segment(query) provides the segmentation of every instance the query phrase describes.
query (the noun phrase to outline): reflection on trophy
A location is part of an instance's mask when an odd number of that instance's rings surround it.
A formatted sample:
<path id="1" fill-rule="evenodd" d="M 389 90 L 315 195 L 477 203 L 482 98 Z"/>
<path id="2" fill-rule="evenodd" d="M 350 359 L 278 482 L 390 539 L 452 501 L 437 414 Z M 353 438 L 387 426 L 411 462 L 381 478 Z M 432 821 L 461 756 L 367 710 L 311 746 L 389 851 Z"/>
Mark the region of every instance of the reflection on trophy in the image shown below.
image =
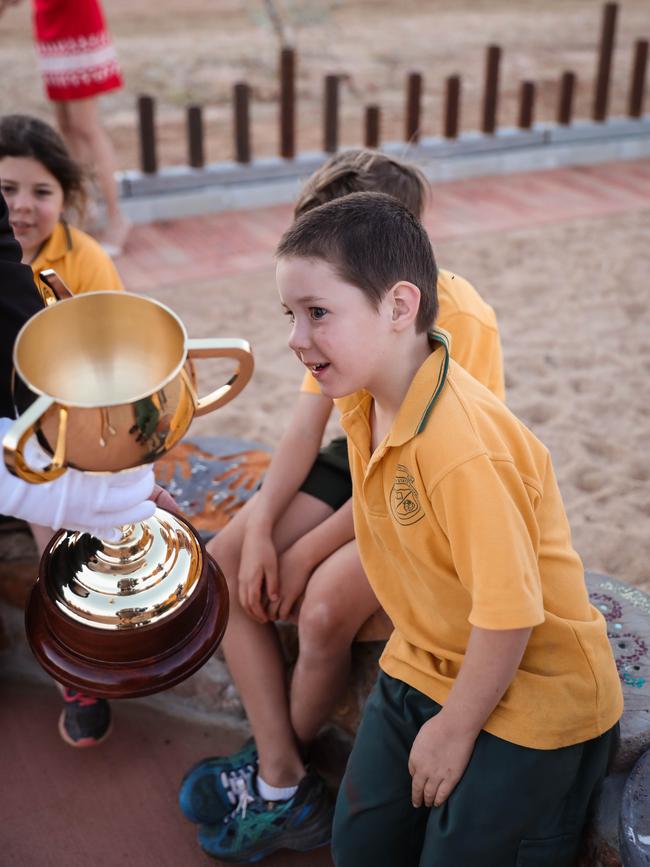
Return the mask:
<path id="1" fill-rule="evenodd" d="M 183 324 L 171 310 L 156 301 L 127 293 L 99 292 L 58 301 L 31 318 L 19 333 L 14 350 L 16 405 L 22 413 L 3 440 L 5 461 L 13 473 L 34 484 L 53 480 L 70 468 L 96 472 L 127 471 L 160 458 L 184 436 L 194 416 L 211 412 L 234 398 L 251 378 L 253 361 L 248 343 L 239 339 L 188 339 Z M 158 508 L 151 519 L 121 528 L 119 541 L 99 540 L 85 533 L 58 531 L 44 553 L 26 612 L 27 637 L 39 662 L 57 681 L 90 694 L 111 698 L 145 695 L 170 687 L 196 671 L 214 651 L 225 631 L 229 603 L 224 578 L 191 525 L 182 517 Z M 232 358 L 237 370 L 224 385 L 204 397 L 197 396 L 192 364 L 196 358 Z M 49 457 L 49 466 L 34 465 L 27 444 L 34 435 Z"/>

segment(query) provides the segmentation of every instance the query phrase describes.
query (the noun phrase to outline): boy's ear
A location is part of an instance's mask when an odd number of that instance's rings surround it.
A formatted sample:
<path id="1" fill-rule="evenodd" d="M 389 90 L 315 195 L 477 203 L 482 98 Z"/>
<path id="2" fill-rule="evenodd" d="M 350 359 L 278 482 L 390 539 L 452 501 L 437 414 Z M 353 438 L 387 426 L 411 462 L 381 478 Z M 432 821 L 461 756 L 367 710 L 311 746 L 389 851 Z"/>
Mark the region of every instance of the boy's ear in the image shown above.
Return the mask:
<path id="1" fill-rule="evenodd" d="M 391 288 L 390 293 L 392 308 L 392 319 L 394 327 L 400 331 L 404 330 L 415 322 L 419 310 L 421 294 L 419 289 L 416 285 L 406 281 L 400 281 Z"/>

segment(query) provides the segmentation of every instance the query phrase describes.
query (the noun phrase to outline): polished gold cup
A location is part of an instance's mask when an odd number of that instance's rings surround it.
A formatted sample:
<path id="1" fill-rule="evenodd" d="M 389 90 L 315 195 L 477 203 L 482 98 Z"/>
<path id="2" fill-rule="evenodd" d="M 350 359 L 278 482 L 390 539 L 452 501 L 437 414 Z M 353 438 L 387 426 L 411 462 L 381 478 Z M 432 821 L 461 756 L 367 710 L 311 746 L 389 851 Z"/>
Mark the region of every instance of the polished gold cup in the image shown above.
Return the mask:
<path id="1" fill-rule="evenodd" d="M 127 471 L 160 458 L 182 438 L 194 417 L 211 412 L 236 397 L 252 376 L 253 360 L 248 342 L 238 339 L 189 339 L 181 320 L 166 306 L 147 298 L 126 293 L 99 292 L 59 301 L 36 314 L 20 331 L 14 347 L 15 399 L 21 414 L 3 440 L 5 463 L 15 475 L 36 484 L 56 479 L 70 467 L 91 472 Z M 227 592 L 223 576 L 189 523 L 182 517 L 159 508 L 151 519 L 122 528 L 119 542 L 100 540 L 79 532 L 58 531 L 45 551 L 26 612 L 27 633 L 34 653 L 45 669 L 60 682 L 103 697 L 126 697 L 156 692 L 184 679 L 207 660 L 223 636 L 227 618 Z M 236 370 L 222 386 L 202 397 L 197 394 L 192 362 L 205 358 L 226 358 L 234 361 Z M 46 466 L 35 464 L 26 445 L 35 435 L 50 459 Z"/>

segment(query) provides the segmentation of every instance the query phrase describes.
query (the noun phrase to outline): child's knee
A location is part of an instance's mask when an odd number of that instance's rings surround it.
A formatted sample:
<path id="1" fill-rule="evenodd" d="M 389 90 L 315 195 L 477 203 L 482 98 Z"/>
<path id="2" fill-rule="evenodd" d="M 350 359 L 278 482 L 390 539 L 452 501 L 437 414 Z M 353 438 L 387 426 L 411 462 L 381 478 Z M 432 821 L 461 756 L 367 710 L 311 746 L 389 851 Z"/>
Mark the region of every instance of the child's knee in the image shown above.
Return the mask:
<path id="1" fill-rule="evenodd" d="M 225 529 L 207 543 L 206 547 L 209 554 L 215 561 L 223 573 L 231 593 L 236 592 L 240 560 L 241 540 L 239 540 L 239 545 L 235 534 L 228 534 Z"/>
<path id="2" fill-rule="evenodd" d="M 347 649 L 350 642 L 350 627 L 348 623 L 349 613 L 345 611 L 335 598 L 319 597 L 310 601 L 308 596 L 304 601 L 300 611 L 298 623 L 299 639 L 301 651 L 321 652 L 329 654 L 333 652 Z"/>

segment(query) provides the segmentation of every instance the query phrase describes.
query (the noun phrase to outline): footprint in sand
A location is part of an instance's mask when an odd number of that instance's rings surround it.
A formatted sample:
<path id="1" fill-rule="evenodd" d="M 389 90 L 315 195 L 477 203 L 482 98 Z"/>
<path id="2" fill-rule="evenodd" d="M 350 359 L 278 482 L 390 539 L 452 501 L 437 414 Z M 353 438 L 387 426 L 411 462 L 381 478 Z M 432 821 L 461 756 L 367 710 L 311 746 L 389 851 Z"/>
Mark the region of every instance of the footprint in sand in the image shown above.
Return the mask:
<path id="1" fill-rule="evenodd" d="M 571 475 L 571 479 L 576 488 L 582 492 L 591 494 L 596 493 L 603 489 L 608 481 L 607 473 L 595 467 L 578 467 Z"/>
<path id="2" fill-rule="evenodd" d="M 538 392 L 546 396 L 552 397 L 552 396 L 556 395 L 558 389 L 558 385 L 555 380 L 541 381 L 536 387 Z"/>
<path id="3" fill-rule="evenodd" d="M 556 407 L 550 402 L 539 402 L 522 409 L 520 414 L 522 418 L 527 424 L 534 425 L 541 425 L 551 420 L 556 415 Z"/>
<path id="4" fill-rule="evenodd" d="M 634 461 L 629 464 L 628 473 L 629 478 L 636 481 L 647 482 L 650 478 L 650 468 L 645 462 L 638 460 L 639 461 Z"/>
<path id="5" fill-rule="evenodd" d="M 647 309 L 647 305 L 640 302 L 631 302 L 623 305 L 623 309 L 630 321 L 634 321 L 645 314 Z"/>
<path id="6" fill-rule="evenodd" d="M 601 460 L 603 459 L 607 462 L 613 462 L 617 460 L 619 456 L 619 449 L 608 441 L 595 438 L 591 438 L 582 440 L 582 444 L 586 452 L 592 457 Z"/>
<path id="7" fill-rule="evenodd" d="M 574 393 L 579 394 L 587 393 L 593 386 L 592 380 L 580 377 L 572 377 L 569 381 L 570 386 Z"/>

